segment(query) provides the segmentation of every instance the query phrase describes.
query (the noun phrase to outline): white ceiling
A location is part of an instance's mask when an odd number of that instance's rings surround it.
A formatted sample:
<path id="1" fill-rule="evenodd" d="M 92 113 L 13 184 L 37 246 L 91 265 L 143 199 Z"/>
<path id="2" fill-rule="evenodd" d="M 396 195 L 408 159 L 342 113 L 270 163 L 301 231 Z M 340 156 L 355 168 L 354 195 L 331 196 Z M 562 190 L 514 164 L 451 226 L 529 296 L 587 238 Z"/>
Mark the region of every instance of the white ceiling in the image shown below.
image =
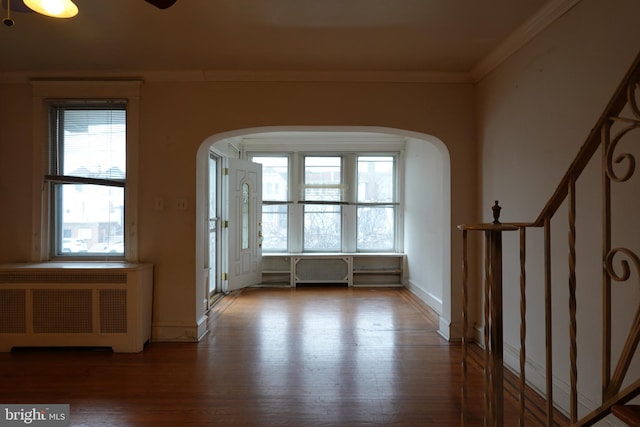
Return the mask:
<path id="1" fill-rule="evenodd" d="M 170 9 L 160 10 L 141 0 L 75 0 L 81 13 L 72 19 L 55 19 L 32 13 L 12 12 L 13 26 L 0 26 L 0 72 L 128 72 L 140 70 L 172 71 L 179 70 L 255 71 L 422 72 L 468 72 L 515 31 L 555 0 L 179 0 Z M 1 8 L 1 13 L 6 17 L 7 11 Z"/>

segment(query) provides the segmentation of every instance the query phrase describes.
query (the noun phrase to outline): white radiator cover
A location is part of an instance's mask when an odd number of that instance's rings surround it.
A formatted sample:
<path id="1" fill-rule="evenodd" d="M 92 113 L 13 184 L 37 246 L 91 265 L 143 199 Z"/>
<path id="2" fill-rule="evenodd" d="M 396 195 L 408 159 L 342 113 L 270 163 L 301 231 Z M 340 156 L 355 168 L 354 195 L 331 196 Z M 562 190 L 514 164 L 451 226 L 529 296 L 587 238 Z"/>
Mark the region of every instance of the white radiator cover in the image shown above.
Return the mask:
<path id="1" fill-rule="evenodd" d="M 0 265 L 0 351 L 7 352 L 16 347 L 110 347 L 116 352 L 140 352 L 151 337 L 153 269 L 152 264 L 75 262 L 51 262 L 22 264 Z"/>
<path id="2" fill-rule="evenodd" d="M 345 283 L 350 284 L 351 266 L 351 257 L 329 256 L 308 256 L 304 257 L 294 257 L 295 283 Z"/>

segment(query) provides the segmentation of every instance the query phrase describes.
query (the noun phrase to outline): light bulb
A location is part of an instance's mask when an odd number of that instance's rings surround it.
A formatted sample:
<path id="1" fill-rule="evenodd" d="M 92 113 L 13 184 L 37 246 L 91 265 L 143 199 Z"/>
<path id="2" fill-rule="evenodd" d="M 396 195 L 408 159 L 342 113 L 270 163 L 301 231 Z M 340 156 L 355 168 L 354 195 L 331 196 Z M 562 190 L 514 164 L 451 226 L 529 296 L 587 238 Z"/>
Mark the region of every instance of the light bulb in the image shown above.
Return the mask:
<path id="1" fill-rule="evenodd" d="M 58 18 L 69 18 L 78 14 L 78 7 L 70 0 L 23 0 L 25 5 L 36 12 L 48 16 Z"/>
<path id="2" fill-rule="evenodd" d="M 42 6 L 49 14 L 54 15 L 59 15 L 64 9 L 64 5 L 65 1 L 63 0 L 43 0 L 42 2 Z"/>

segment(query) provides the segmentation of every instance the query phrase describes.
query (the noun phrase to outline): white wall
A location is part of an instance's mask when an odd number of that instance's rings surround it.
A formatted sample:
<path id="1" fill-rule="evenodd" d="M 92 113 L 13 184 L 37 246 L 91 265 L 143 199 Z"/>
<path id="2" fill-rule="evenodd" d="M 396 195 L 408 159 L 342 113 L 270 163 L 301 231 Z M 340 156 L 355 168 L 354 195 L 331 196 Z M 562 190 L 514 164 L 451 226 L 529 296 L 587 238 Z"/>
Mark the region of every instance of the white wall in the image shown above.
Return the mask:
<path id="1" fill-rule="evenodd" d="M 450 183 L 448 154 L 442 142 L 435 140 L 436 144 L 426 141 L 408 137 L 405 149 L 405 165 L 404 176 L 405 188 L 404 201 L 405 251 L 408 255 L 408 287 L 441 314 L 445 297 L 443 284 L 450 281 L 449 233 L 450 227 Z"/>
<path id="2" fill-rule="evenodd" d="M 539 214 L 600 115 L 640 48 L 640 26 L 636 23 L 640 12 L 640 3 L 636 0 L 583 0 L 477 84 L 477 116 L 481 171 L 481 216 L 486 222 L 491 220 L 490 206 L 493 200 L 501 200 L 503 221 L 532 222 Z M 578 184 L 578 298 L 578 350 L 581 415 L 600 402 L 600 355 L 601 327 L 600 290 L 601 260 L 599 154 Z M 569 382 L 567 231 L 567 209 L 564 205 L 552 223 L 553 284 L 554 354 L 555 398 L 566 407 L 566 388 Z M 544 364 L 544 316 L 541 230 L 531 230 L 528 240 L 528 305 L 527 311 L 529 379 L 540 387 Z M 507 361 L 517 367 L 516 351 L 519 347 L 519 302 L 518 298 L 519 272 L 516 234 L 505 236 L 504 311 Z M 615 297 L 617 320 L 627 324 L 637 306 L 639 291 L 624 290 Z M 622 329 L 614 338 L 614 355 L 619 351 L 622 339 L 619 335 L 627 330 Z M 640 236 L 627 227 L 627 233 L 634 236 L 624 244 L 637 245 Z"/>

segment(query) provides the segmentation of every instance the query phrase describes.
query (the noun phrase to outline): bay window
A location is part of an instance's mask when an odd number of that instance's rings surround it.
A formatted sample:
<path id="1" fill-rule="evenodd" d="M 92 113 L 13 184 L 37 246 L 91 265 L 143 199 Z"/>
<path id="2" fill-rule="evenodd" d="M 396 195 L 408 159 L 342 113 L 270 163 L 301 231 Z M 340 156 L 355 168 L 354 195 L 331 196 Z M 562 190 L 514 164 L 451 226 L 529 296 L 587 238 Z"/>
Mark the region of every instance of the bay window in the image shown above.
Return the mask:
<path id="1" fill-rule="evenodd" d="M 263 165 L 263 252 L 395 252 L 399 250 L 397 246 L 398 212 L 398 153 L 316 153 L 293 152 L 289 153 L 248 153 L 249 160 Z"/>

